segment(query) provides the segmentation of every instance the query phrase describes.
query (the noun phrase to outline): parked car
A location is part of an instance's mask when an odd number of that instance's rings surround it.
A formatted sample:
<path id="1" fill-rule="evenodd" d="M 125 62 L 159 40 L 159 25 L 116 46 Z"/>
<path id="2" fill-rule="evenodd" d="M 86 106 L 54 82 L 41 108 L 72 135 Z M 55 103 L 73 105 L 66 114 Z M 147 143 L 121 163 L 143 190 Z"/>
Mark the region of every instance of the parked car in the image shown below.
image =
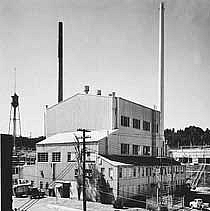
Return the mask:
<path id="1" fill-rule="evenodd" d="M 209 207 L 209 203 L 204 203 L 202 199 L 194 199 L 194 200 L 189 203 L 191 204 L 189 204 L 191 208 L 200 209 L 204 209 Z"/>
<path id="2" fill-rule="evenodd" d="M 33 198 L 40 198 L 44 197 L 45 193 L 45 192 L 38 188 L 34 187 L 30 189 L 30 196 L 31 200 Z"/>
<path id="3" fill-rule="evenodd" d="M 30 189 L 31 184 L 29 183 L 25 183 L 21 184 L 13 185 L 13 195 L 17 197 L 21 197 L 28 196 Z"/>

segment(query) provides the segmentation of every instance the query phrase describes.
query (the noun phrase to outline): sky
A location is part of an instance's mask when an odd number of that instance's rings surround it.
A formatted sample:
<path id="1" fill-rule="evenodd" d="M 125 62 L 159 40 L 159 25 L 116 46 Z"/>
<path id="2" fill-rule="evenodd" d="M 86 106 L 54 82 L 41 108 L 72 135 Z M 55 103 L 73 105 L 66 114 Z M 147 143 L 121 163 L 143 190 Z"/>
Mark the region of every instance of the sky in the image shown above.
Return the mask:
<path id="1" fill-rule="evenodd" d="M 95 94 L 97 89 L 101 89 L 104 96 L 115 91 L 118 96 L 152 108 L 159 105 L 158 88 L 158 68 L 159 0 L 43 0 L 1 0 L 0 5 L 0 113 L 0 133 L 8 133 L 11 103 L 11 96 L 14 92 L 14 68 L 16 68 L 16 91 L 19 96 L 19 102 L 22 136 L 30 136 L 34 137 L 44 135 L 44 115 L 45 105 L 53 105 L 57 103 L 57 83 L 58 61 L 57 55 L 58 27 L 58 22 L 63 20 L 64 26 L 64 99 L 84 90 L 84 85 L 90 85 L 90 94 Z M 165 0 L 165 128 L 172 128 L 179 129 L 194 125 L 203 129 L 210 128 L 210 73 L 210 0 Z"/>

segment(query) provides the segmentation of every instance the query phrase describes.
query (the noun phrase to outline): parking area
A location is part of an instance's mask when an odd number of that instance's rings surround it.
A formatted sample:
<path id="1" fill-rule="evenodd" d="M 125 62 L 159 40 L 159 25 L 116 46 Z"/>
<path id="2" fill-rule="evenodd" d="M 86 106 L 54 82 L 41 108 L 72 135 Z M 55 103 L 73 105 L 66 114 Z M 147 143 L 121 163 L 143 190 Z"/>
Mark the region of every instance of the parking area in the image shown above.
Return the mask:
<path id="1" fill-rule="evenodd" d="M 75 199 L 55 198 L 57 197 L 48 197 L 40 199 L 36 199 L 24 198 L 18 198 L 14 197 L 13 200 L 13 209 L 15 208 L 19 208 L 23 209 L 24 207 L 23 205 L 27 206 L 27 210 L 34 211 L 83 211 L 82 202 Z M 145 211 L 145 209 L 137 208 L 131 208 L 117 209 L 113 208 L 113 206 L 109 204 L 103 204 L 96 202 L 87 202 L 87 210 L 90 211 L 97 211 L 95 210 L 102 211 L 115 211 L 119 210 L 136 211 Z"/>

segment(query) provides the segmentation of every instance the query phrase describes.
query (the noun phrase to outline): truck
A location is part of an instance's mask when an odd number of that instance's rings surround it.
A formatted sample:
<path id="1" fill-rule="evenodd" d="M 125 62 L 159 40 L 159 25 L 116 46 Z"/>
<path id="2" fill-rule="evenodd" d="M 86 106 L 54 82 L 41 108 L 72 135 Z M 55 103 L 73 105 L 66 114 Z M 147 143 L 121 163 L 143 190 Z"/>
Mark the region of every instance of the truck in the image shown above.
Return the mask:
<path id="1" fill-rule="evenodd" d="M 199 199 L 194 199 L 194 200 L 189 203 L 191 204 L 189 204 L 191 208 L 200 209 L 205 209 L 209 208 L 209 203 L 204 203 L 202 199 L 198 198 Z"/>

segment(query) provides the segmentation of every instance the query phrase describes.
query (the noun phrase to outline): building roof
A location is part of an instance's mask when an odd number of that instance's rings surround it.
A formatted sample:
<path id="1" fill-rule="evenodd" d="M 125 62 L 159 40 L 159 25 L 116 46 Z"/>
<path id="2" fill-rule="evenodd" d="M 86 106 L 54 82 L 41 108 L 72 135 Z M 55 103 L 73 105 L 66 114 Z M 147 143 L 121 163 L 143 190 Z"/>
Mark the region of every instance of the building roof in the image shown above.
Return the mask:
<path id="1" fill-rule="evenodd" d="M 103 155 L 100 155 L 101 158 L 105 161 L 114 166 L 129 166 L 132 164 L 128 164 L 116 161 L 112 160 L 111 160 L 107 158 Z"/>
<path id="2" fill-rule="evenodd" d="M 162 158 L 158 157 L 134 156 L 128 156 L 110 155 L 104 155 L 102 156 L 112 161 L 119 162 L 125 164 L 130 164 L 140 166 L 158 166 L 162 165 L 163 166 L 176 165 L 180 165 L 180 162 L 176 161 L 172 158 L 166 157 Z"/>
<path id="3" fill-rule="evenodd" d="M 63 101 L 58 102 L 58 103 L 48 107 L 47 110 L 49 110 L 57 106 L 58 105 L 59 105 L 66 102 L 67 101 L 71 100 L 71 99 L 76 97 L 79 96 L 91 97 L 106 98 L 113 98 L 113 96 L 106 95 L 108 96 L 102 95 L 87 94 L 81 93 L 76 93 L 76 94 L 63 100 Z M 120 99 L 136 105 L 139 106 L 143 107 L 150 110 L 154 110 L 154 109 L 149 107 L 136 102 L 134 102 L 130 100 L 120 97 L 115 97 Z M 160 113 L 160 111 L 155 109 L 155 111 Z"/>
<path id="4" fill-rule="evenodd" d="M 37 144 L 37 145 L 50 144 L 58 144 L 75 143 L 76 141 L 76 137 L 81 138 L 82 136 L 82 132 L 78 131 L 73 132 L 59 133 L 51 136 L 38 143 Z M 86 139 L 86 142 L 96 142 L 102 139 L 103 139 L 109 135 L 117 131 L 117 129 L 115 130 L 102 130 L 87 132 L 86 135 L 91 137 Z M 82 139 L 78 139 L 81 141 L 82 143 Z"/>

